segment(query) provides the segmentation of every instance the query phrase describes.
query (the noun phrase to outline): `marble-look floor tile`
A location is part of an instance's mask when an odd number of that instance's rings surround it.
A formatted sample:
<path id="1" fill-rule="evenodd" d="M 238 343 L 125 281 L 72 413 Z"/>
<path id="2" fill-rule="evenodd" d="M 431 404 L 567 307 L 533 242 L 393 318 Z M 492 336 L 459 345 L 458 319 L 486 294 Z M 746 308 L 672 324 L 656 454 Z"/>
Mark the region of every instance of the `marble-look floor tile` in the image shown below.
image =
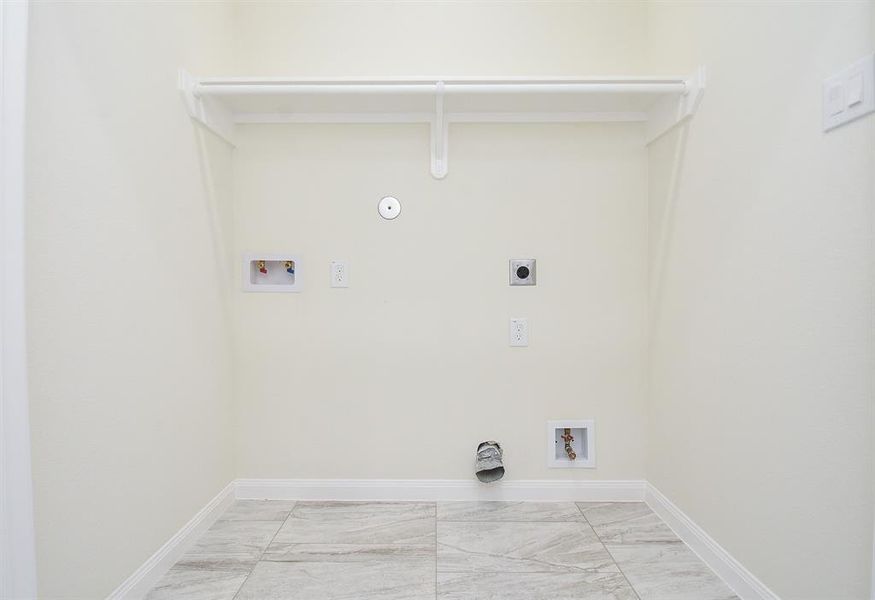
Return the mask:
<path id="1" fill-rule="evenodd" d="M 192 551 L 187 553 L 175 563 L 173 568 L 178 568 L 220 571 L 238 571 L 247 573 L 253 569 L 258 559 L 258 558 L 247 552 L 235 554 L 233 553 L 200 553 Z"/>
<path id="2" fill-rule="evenodd" d="M 616 544 L 607 544 L 608 549 L 642 600 L 738 600 L 738 598 L 682 541 L 666 543 Z"/>
<path id="3" fill-rule="evenodd" d="M 578 503 L 583 515 L 604 543 L 674 542 L 679 540 L 672 530 L 644 503 Z"/>
<path id="4" fill-rule="evenodd" d="M 575 504 L 571 502 L 519 502 L 493 501 L 473 502 L 464 501 L 460 502 L 438 502 L 437 507 L 437 520 L 454 521 L 584 521 L 583 517 Z"/>
<path id="5" fill-rule="evenodd" d="M 437 522 L 437 542 L 438 572 L 555 572 L 589 570 L 618 571 L 613 559 L 587 523 L 581 522 Z"/>
<path id="6" fill-rule="evenodd" d="M 326 563 L 347 563 L 372 562 L 384 560 L 403 561 L 413 561 L 428 560 L 434 563 L 435 557 L 435 548 L 433 544 L 413 545 L 365 544 L 319 544 L 309 543 L 303 544 L 278 542 L 274 541 L 263 556 L 261 560 L 279 562 Z"/>
<path id="7" fill-rule="evenodd" d="M 323 545 L 313 545 L 319 547 L 310 549 L 290 549 L 282 561 L 266 560 L 258 563 L 238 593 L 237 600 L 377 600 L 422 600 L 435 598 L 435 573 L 433 547 L 388 548 L 380 545 L 342 547 Z"/>
<path id="8" fill-rule="evenodd" d="M 279 521 L 217 521 L 197 542 L 188 554 L 246 554 L 257 559 L 267 547 L 283 523 Z"/>
<path id="9" fill-rule="evenodd" d="M 584 572 L 573 573 L 438 573 L 437 600 L 639 600 L 621 573 Z"/>
<path id="10" fill-rule="evenodd" d="M 335 600 L 432 600 L 510 600 L 738 600 L 728 587 L 643 503 L 440 503 L 336 502 L 284 502 L 244 501 L 235 503 L 149 593 L 146 600 Z"/>
<path id="11" fill-rule="evenodd" d="M 284 543 L 369 544 L 412 544 L 433 543 L 435 531 L 435 505 L 430 503 L 344 502 L 299 502 L 277 535 L 276 541 Z"/>
<path id="12" fill-rule="evenodd" d="M 271 500 L 250 500 L 236 500 L 222 515 L 219 520 L 244 521 L 284 521 L 288 516 L 295 504 L 295 501 Z"/>
<path id="13" fill-rule="evenodd" d="M 187 555 L 175 564 L 146 596 L 145 600 L 232 600 L 256 563 L 249 555 L 212 555 Z"/>
<path id="14" fill-rule="evenodd" d="M 603 525 L 609 523 L 627 520 L 633 518 L 653 514 L 652 510 L 644 502 L 579 502 L 575 504 L 582 511 L 588 522 L 592 525 Z"/>

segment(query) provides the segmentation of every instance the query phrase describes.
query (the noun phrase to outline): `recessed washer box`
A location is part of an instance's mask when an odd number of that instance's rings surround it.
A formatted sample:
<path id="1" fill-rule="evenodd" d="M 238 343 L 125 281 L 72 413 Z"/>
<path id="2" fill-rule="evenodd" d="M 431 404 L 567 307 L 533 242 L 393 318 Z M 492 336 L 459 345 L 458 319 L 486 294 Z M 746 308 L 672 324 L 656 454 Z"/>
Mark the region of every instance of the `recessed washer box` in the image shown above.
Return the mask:
<path id="1" fill-rule="evenodd" d="M 247 254 L 243 256 L 242 267 L 243 290 L 249 292 L 301 292 L 300 279 L 300 262 L 296 256 L 284 254 Z"/>
<path id="2" fill-rule="evenodd" d="M 595 437 L 594 430 L 595 426 L 593 420 L 552 420 L 547 422 L 547 468 L 595 468 Z M 575 455 L 574 459 L 570 458 L 566 448 L 566 442 L 563 436 L 566 435 L 567 429 L 573 439 L 568 442 Z"/>

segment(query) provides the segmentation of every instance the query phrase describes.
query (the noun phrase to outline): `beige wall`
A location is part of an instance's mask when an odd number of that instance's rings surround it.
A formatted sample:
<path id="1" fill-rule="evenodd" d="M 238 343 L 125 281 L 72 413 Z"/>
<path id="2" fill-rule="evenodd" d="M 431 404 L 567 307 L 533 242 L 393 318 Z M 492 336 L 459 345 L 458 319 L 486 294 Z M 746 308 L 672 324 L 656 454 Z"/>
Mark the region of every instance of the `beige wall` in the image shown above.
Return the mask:
<path id="1" fill-rule="evenodd" d="M 39 585 L 41 598 L 102 598 L 129 575 L 232 479 L 230 349 L 217 258 L 212 199 L 205 196 L 198 156 L 198 138 L 175 89 L 176 69 L 182 64 L 200 72 L 224 67 L 223 42 L 230 11 L 219 5 L 33 3 L 32 7 L 28 112 L 28 334 Z M 216 168 L 231 158 L 227 149 L 205 136 Z"/>
<path id="2" fill-rule="evenodd" d="M 235 158 L 235 206 L 238 252 L 288 252 L 300 254 L 305 292 L 298 295 L 239 294 L 237 330 L 238 474 L 243 477 L 469 478 L 477 442 L 494 437 L 506 445 L 509 478 L 639 478 L 643 476 L 646 333 L 646 156 L 641 125 L 597 124 L 588 126 L 456 125 L 450 129 L 450 174 L 443 182 L 429 176 L 427 126 L 244 126 Z M 642 59 L 643 4 L 360 3 L 246 4 L 237 7 L 244 46 L 237 51 L 246 71 L 293 75 L 528 74 L 636 72 Z M 548 418 L 591 418 L 597 421 L 598 470 L 547 470 L 544 432 Z M 537 257 L 539 282 L 534 289 L 509 289 L 506 264 L 510 257 Z M 517 316 L 530 319 L 531 347 L 508 348 L 508 319 Z M 328 264 L 332 258 L 349 260 L 351 288 L 329 289 Z M 404 212 L 396 222 L 383 222 L 376 213 L 377 199 L 390 193 L 400 198 Z"/>
<path id="3" fill-rule="evenodd" d="M 239 294 L 237 335 L 238 473 L 241 477 L 370 478 L 470 478 L 476 443 L 494 437 L 507 447 L 508 478 L 639 478 L 643 476 L 646 285 L 646 158 L 640 125 L 599 124 L 587 126 L 462 126 L 451 128 L 450 175 L 439 182 L 428 173 L 428 130 L 418 126 L 250 126 L 242 134 L 235 159 L 235 192 L 239 251 L 298 253 L 304 289 L 302 294 Z M 596 418 L 598 470 L 547 470 L 544 433 L 548 418 Z M 508 288 L 507 261 L 510 257 L 537 257 L 539 282 L 536 288 Z M 508 347 L 508 318 L 528 317 L 532 344 L 527 348 Z M 329 289 L 328 266 L 330 259 L 349 260 L 350 288 Z M 402 216 L 390 223 L 377 216 L 376 201 L 388 193 L 403 202 Z"/>
<path id="4" fill-rule="evenodd" d="M 243 74 L 272 76 L 279 74 L 320 77 L 342 76 L 489 75 L 573 75 L 630 74 L 639 73 L 646 57 L 642 50 L 646 32 L 646 10 L 643 2 L 371 2 L 366 0 L 357 2 L 238 2 L 235 18 L 240 46 L 235 50 Z"/>
<path id="5" fill-rule="evenodd" d="M 707 95 L 687 134 L 670 135 L 651 148 L 651 410 L 648 479 L 784 599 L 868 599 L 872 547 L 873 249 L 872 244 L 875 119 L 871 116 L 825 135 L 821 130 L 821 79 L 871 50 L 869 2 L 777 3 L 660 3 L 652 5 L 650 19 L 652 69 L 707 64 L 709 76 Z M 678 149 L 682 148 L 682 170 L 672 186 L 672 174 Z"/>

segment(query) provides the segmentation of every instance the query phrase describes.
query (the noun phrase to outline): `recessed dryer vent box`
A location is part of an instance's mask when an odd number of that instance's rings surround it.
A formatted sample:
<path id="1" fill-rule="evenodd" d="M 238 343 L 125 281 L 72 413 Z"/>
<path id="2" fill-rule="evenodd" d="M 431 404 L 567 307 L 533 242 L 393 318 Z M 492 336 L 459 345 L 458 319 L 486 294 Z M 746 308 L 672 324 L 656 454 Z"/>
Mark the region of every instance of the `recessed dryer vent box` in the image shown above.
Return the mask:
<path id="1" fill-rule="evenodd" d="M 248 254 L 243 257 L 242 271 L 243 283 L 243 290 L 249 292 L 297 292 L 301 291 L 300 280 L 300 262 L 295 256 L 289 255 L 263 254 Z"/>
<path id="2" fill-rule="evenodd" d="M 547 458 L 548 468 L 595 468 L 595 453 L 594 420 L 557 420 L 547 422 Z M 573 438 L 569 443 L 576 458 L 572 459 L 566 449 L 566 442 L 563 437 L 567 428 Z"/>

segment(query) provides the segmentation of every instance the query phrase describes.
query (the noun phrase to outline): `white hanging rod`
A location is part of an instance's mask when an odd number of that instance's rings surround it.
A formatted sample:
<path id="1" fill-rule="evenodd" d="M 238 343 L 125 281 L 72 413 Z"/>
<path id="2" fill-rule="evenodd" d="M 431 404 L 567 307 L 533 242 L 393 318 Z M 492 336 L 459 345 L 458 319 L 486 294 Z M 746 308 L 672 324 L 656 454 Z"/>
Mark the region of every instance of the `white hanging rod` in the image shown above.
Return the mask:
<path id="1" fill-rule="evenodd" d="M 624 81 L 560 82 L 522 83 L 511 82 L 491 83 L 436 82 L 432 83 L 367 83 L 327 82 L 322 83 L 302 82 L 198 82 L 192 87 L 195 97 L 208 96 L 246 95 L 333 94 L 435 94 L 441 84 L 443 93 L 449 95 L 457 93 L 498 94 L 533 93 L 559 93 L 578 94 L 597 93 L 684 94 L 687 90 L 687 82 L 679 80 L 638 81 Z"/>

